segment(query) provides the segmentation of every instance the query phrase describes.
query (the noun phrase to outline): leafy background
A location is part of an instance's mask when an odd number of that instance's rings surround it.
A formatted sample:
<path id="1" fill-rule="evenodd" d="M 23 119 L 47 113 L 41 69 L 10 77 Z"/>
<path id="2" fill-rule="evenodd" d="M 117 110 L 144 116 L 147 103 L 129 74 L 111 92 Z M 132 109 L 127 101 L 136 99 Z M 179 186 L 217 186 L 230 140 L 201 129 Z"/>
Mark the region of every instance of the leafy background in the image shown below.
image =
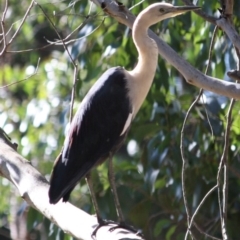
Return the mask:
<path id="1" fill-rule="evenodd" d="M 186 84 L 181 74 L 160 57 L 154 82 L 145 102 L 133 123 L 125 144 L 114 158 L 115 173 L 121 205 L 127 221 L 143 231 L 147 239 L 184 239 L 187 227 L 186 214 L 182 198 L 180 140 L 181 129 L 187 110 L 199 92 L 197 88 Z M 65 128 L 69 118 L 70 103 L 73 80 L 73 66 L 68 55 L 62 46 L 51 45 L 45 48 L 49 41 L 56 41 L 58 36 L 41 9 L 35 4 L 16 38 L 0 61 L 0 125 L 18 145 L 18 151 L 25 157 L 44 175 L 49 178 L 54 160 L 60 151 L 64 140 Z M 132 69 L 137 61 L 137 53 L 131 37 L 131 30 L 120 24 L 110 17 L 105 17 L 100 9 L 90 4 L 88 0 L 72 1 L 41 1 L 39 3 L 62 37 L 66 37 L 76 29 L 71 39 L 81 38 L 68 45 L 70 52 L 78 64 L 76 95 L 74 106 L 74 112 L 86 93 L 92 85 L 105 70 L 112 66 L 123 66 L 127 69 Z M 186 181 L 187 198 L 192 214 L 206 193 L 216 184 L 216 177 L 224 143 L 224 135 L 229 99 L 205 91 L 201 101 L 192 110 L 186 125 L 184 140 L 184 147 L 187 160 Z M 189 13 L 156 25 L 151 28 L 174 49 L 200 71 L 204 72 L 208 61 L 209 48 L 214 27 L 194 13 Z M 14 187 L 5 178 L 0 178 L 0 239 L 9 239 L 9 228 L 14 238 L 14 231 L 19 224 L 26 239 L 72 239 L 34 209 L 29 209 L 19 197 Z M 239 137 L 240 129 L 238 101 L 233 108 L 233 119 L 230 138 L 229 161 L 229 170 L 228 215 L 227 228 L 230 239 L 237 239 L 239 235 L 240 212 L 240 174 Z M 212 54 L 212 60 L 208 74 L 218 78 L 228 80 L 226 73 L 229 69 L 236 68 L 236 56 L 232 45 L 222 31 L 218 31 Z M 195 219 L 200 229 L 221 239 L 221 231 L 217 190 L 207 198 Z M 97 196 L 102 216 L 108 219 L 117 219 L 107 177 L 107 163 L 92 171 Z M 17 28 L 29 5 L 30 0 L 22 0 L 19 8 L 19 1 L 10 0 L 4 28 L 11 29 L 6 39 L 9 40 Z M 71 202 L 90 213 L 94 214 L 89 192 L 83 179 L 71 195 Z M 208 15 L 219 16 L 219 1 L 206 1 L 202 0 L 197 3 Z M 237 29 L 240 27 L 239 16 L 239 2 L 235 1 L 233 21 Z M 145 1 L 132 9 L 133 14 L 137 13 L 154 1 Z M 129 9 L 139 1 L 122 1 Z M 195 228 L 194 233 L 197 239 L 207 239 Z M 5 1 L 0 2 L 0 11 L 3 12 Z M 176 5 L 183 5 L 182 1 L 172 1 Z M 27 79 L 18 83 L 16 81 Z"/>

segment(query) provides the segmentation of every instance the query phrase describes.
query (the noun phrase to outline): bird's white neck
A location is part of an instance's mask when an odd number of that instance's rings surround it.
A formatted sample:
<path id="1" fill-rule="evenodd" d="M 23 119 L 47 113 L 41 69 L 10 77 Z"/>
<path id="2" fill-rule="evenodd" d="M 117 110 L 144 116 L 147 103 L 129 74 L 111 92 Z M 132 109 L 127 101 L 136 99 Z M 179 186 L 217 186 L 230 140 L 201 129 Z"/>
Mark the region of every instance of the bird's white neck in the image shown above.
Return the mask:
<path id="1" fill-rule="evenodd" d="M 133 70 L 132 72 L 136 74 L 147 75 L 148 77 L 146 80 L 154 77 L 157 65 L 158 55 L 158 51 L 157 46 L 155 41 L 149 37 L 147 32 L 149 27 L 144 21 L 144 18 L 137 18 L 134 24 L 133 29 L 133 39 L 139 54 L 138 58 L 138 62 L 136 66 Z"/>
<path id="2" fill-rule="evenodd" d="M 137 64 L 135 68 L 128 73 L 132 76 L 132 79 L 130 85 L 134 85 L 130 89 L 131 93 L 130 94 L 131 99 L 132 97 L 132 102 L 135 104 L 134 109 L 134 116 L 138 111 L 150 88 L 154 78 L 156 70 L 158 57 L 158 51 L 157 46 L 154 40 L 149 37 L 147 32 L 150 25 L 147 20 L 144 16 L 143 14 L 139 15 L 135 21 L 133 28 L 133 39 L 137 49 L 139 55 Z"/>

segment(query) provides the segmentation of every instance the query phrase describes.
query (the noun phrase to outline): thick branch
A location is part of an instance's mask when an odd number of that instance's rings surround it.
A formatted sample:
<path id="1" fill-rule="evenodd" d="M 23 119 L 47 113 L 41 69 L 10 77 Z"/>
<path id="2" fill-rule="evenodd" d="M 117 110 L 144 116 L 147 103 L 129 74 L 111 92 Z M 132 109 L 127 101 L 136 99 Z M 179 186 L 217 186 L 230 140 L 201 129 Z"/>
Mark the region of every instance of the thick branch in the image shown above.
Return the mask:
<path id="1" fill-rule="evenodd" d="M 98 224 L 96 217 L 90 215 L 67 202 L 68 203 L 59 202 L 58 204 L 54 205 L 49 204 L 48 192 L 49 186 L 48 181 L 25 159 L 14 150 L 7 142 L 5 137 L 0 132 L 0 175 L 6 178 L 16 186 L 21 196 L 29 205 L 37 210 L 56 224 L 65 232 L 79 239 L 88 240 L 92 240 L 91 234 Z M 108 239 L 117 240 L 124 238 L 135 239 L 142 239 L 134 234 L 124 229 L 117 229 L 112 232 L 108 230 L 115 225 L 113 225 L 100 228 L 97 233 L 96 240 L 104 240 Z"/>
<path id="2" fill-rule="evenodd" d="M 222 0 L 221 3 L 222 1 L 222 5 L 223 13 L 224 15 L 231 18 L 233 11 L 234 0 Z"/>
<path id="3" fill-rule="evenodd" d="M 240 84 L 228 82 L 223 80 L 208 76 L 202 73 L 189 64 L 187 61 L 182 58 L 168 45 L 155 34 L 151 31 L 149 31 L 149 35 L 157 42 L 159 54 L 178 70 L 184 77 L 188 83 L 200 88 L 211 91 L 211 92 L 231 98 L 238 99 L 240 100 Z M 96 4 L 102 7 L 105 12 L 106 13 L 114 18 L 119 22 L 131 28 L 132 28 L 135 17 L 131 13 L 129 10 L 122 5 L 118 5 L 115 1 L 109 0 L 105 0 L 103 4 L 101 0 L 91 0 Z M 219 21 L 218 24 L 221 27 Z M 228 34 L 228 31 L 225 32 Z"/>
<path id="4" fill-rule="evenodd" d="M 240 37 L 237 32 L 236 30 L 230 21 L 224 18 L 219 19 L 217 22 L 216 22 L 219 27 L 225 32 L 235 47 L 240 51 Z"/>

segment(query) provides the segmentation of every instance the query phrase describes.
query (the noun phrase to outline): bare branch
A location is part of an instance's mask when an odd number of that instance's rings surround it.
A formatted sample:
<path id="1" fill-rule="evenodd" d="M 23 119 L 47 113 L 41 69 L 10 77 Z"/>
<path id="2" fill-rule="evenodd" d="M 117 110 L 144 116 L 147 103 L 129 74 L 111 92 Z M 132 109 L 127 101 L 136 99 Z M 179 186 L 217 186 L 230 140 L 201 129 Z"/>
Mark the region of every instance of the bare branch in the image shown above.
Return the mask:
<path id="1" fill-rule="evenodd" d="M 74 68 L 73 83 L 71 98 L 70 116 L 69 117 L 70 122 L 72 121 L 73 115 L 73 108 L 75 95 L 75 91 L 77 79 L 77 76 L 78 66 L 76 62 L 72 57 L 69 51 L 69 50 L 65 44 L 64 40 L 62 39 L 55 26 L 51 19 L 48 16 L 40 4 L 36 3 L 43 13 L 49 22 L 52 26 L 54 30 L 58 36 L 60 40 L 61 41 L 64 48 L 67 53 L 72 64 Z"/>
<path id="2" fill-rule="evenodd" d="M 99 25 L 89 33 L 79 38 L 75 38 L 75 39 L 68 40 L 73 34 L 74 32 L 78 31 L 78 32 L 88 23 L 95 19 L 96 19 L 97 15 L 93 15 L 91 16 L 87 16 L 84 22 L 79 26 L 74 29 L 68 36 L 61 40 L 58 40 L 54 42 L 48 40 L 47 42 L 52 45 L 63 45 L 62 41 L 63 43 L 64 41 L 65 45 L 68 45 L 74 42 L 76 42 L 91 35 L 92 34 L 101 27 L 102 23 L 103 24 L 105 17 L 103 17 L 103 19 Z"/>
<path id="3" fill-rule="evenodd" d="M 40 58 L 39 57 L 36 68 L 33 74 L 31 74 L 25 78 L 14 82 L 0 87 L 0 89 L 1 89 L 12 86 L 13 85 L 18 84 L 22 82 L 27 80 L 33 76 L 37 74 L 40 62 Z"/>
<path id="4" fill-rule="evenodd" d="M 218 26 L 215 26 L 212 37 L 209 50 L 208 58 L 208 62 L 205 72 L 206 75 L 208 72 L 208 70 L 212 60 L 212 54 L 215 42 L 215 39 L 217 34 L 218 28 L 219 30 Z M 204 104 L 204 107 L 208 123 L 211 130 L 211 131 L 213 137 L 213 130 L 209 117 L 207 110 Z M 199 94 L 203 95 L 202 94 L 203 89 L 201 89 Z"/>
<path id="5" fill-rule="evenodd" d="M 5 5 L 5 7 L 2 15 L 2 19 L 1 19 L 3 23 L 5 20 L 5 19 L 8 7 L 8 0 L 6 0 Z"/>
<path id="6" fill-rule="evenodd" d="M 17 35 L 24 23 L 29 13 L 33 6 L 35 1 L 33 0 L 31 2 L 31 3 L 28 8 L 19 26 L 15 33 L 12 37 L 8 43 L 8 45 L 10 45 Z"/>
<path id="7" fill-rule="evenodd" d="M 222 239 L 212 236 L 205 232 L 204 232 L 195 222 L 194 225 L 199 232 L 209 238 L 215 240 L 222 240 Z"/>
<path id="8" fill-rule="evenodd" d="M 61 41 L 63 46 L 69 57 L 73 65 L 75 66 L 75 63 L 73 59 L 72 58 L 71 54 L 70 54 L 68 49 L 59 33 L 54 24 L 45 11 L 42 7 L 41 5 L 36 2 L 34 3 L 40 8 L 44 15 L 47 19 L 51 25 L 58 36 L 60 40 L 58 41 Z"/>
<path id="9" fill-rule="evenodd" d="M 70 109 L 69 122 L 71 122 L 73 117 L 73 110 L 75 95 L 76 87 L 77 79 L 77 75 L 78 69 L 77 64 L 74 64 L 74 70 L 73 79 L 73 83 L 71 97 L 71 104 Z"/>
<path id="10" fill-rule="evenodd" d="M 227 115 L 227 119 L 225 135 L 224 142 L 224 147 L 221 159 L 219 166 L 218 177 L 217 175 L 218 184 L 218 188 L 219 206 L 222 218 L 221 217 L 222 233 L 223 239 L 226 240 L 228 239 L 227 228 L 227 223 L 228 195 L 228 175 L 229 167 L 228 160 L 227 155 L 228 157 L 229 146 L 230 132 L 232 120 L 232 110 L 235 103 L 235 99 L 231 99 Z M 223 194 L 222 205 L 222 211 L 221 209 L 220 188 L 220 180 L 221 166 L 223 166 L 223 179 L 224 177 L 222 190 Z M 237 71 L 239 72 L 240 68 L 240 53 L 239 49 L 235 46 L 234 45 L 238 58 L 238 67 Z M 232 4 L 230 7 L 234 7 L 233 6 L 233 2 L 230 0 L 226 2 L 230 5 Z"/>
<path id="11" fill-rule="evenodd" d="M 196 99 L 194 101 L 189 108 L 186 114 L 182 127 L 181 131 L 180 144 L 180 149 L 182 161 L 182 171 L 181 175 L 182 183 L 182 190 L 184 203 L 187 216 L 188 229 L 187 233 L 190 233 L 190 235 L 192 234 L 190 224 L 190 219 L 191 219 L 189 207 L 187 199 L 187 194 L 186 190 L 185 185 L 186 178 L 185 173 L 187 166 L 187 160 L 185 156 L 184 145 L 184 135 L 186 123 L 190 114 L 191 111 L 196 104 L 199 100 L 202 94 L 201 95 L 202 90 L 200 90 L 200 92 Z M 187 235 L 186 233 L 185 239 L 187 239 Z"/>
<path id="12" fill-rule="evenodd" d="M 221 1 L 223 13 L 224 16 L 231 19 L 232 17 L 233 12 L 233 8 L 234 0 L 223 0 Z"/>
<path id="13" fill-rule="evenodd" d="M 1 24 L 3 39 L 3 48 L 0 54 L 0 57 L 5 50 L 6 48 L 6 37 L 4 24 L 5 18 L 7 12 L 8 6 L 8 0 L 6 0 L 5 7 L 5 8 L 2 15 Z"/>
<path id="14" fill-rule="evenodd" d="M 74 42 L 76 42 L 85 38 L 89 36 L 100 27 L 103 22 L 103 20 L 100 24 L 100 25 L 91 32 L 90 33 L 83 36 L 82 37 L 69 40 L 68 40 L 76 31 L 80 31 L 86 24 L 93 20 L 96 16 L 94 15 L 95 16 L 90 16 L 83 21 L 85 22 L 83 22 L 78 26 L 67 36 L 64 39 L 58 40 L 54 42 L 47 40 L 48 44 L 45 45 L 45 46 L 37 48 L 26 49 L 22 50 L 7 51 L 5 52 L 12 53 L 20 53 L 27 52 L 31 51 L 40 50 L 47 48 L 53 45 L 63 45 L 62 41 L 63 43 L 64 41 L 65 45 L 68 45 Z"/>
<path id="15" fill-rule="evenodd" d="M 187 239 L 189 232 L 191 235 L 191 229 L 194 218 L 197 213 L 197 211 L 196 210 L 190 221 L 189 208 L 187 203 L 187 199 L 185 187 L 185 172 L 187 163 L 187 159 L 185 158 L 184 143 L 184 131 L 186 123 L 191 111 L 196 104 L 200 99 L 201 98 L 203 93 L 203 89 L 200 89 L 199 93 L 197 97 L 193 103 L 192 103 L 187 112 L 183 123 L 181 134 L 180 145 L 181 155 L 183 163 L 182 170 L 182 185 L 183 197 L 186 211 L 188 220 L 188 229 L 185 236 L 185 239 Z M 208 58 L 208 63 L 206 67 L 205 74 L 207 74 L 211 62 L 212 56 L 212 52 L 218 27 L 216 26 L 214 29 L 213 35 L 211 41 Z M 212 126 L 211 125 L 207 112 L 206 108 L 205 110 L 207 118 L 212 134 L 213 134 Z M 199 206 L 197 209 L 199 209 L 201 205 L 201 202 Z"/>
<path id="16" fill-rule="evenodd" d="M 19 32 L 23 25 L 29 13 L 33 6 L 35 1 L 33 0 L 31 2 L 31 3 L 28 8 L 18 28 L 14 34 L 11 38 L 8 43 L 6 43 L 0 54 L 0 56 L 5 52 L 7 47 L 11 44 Z"/>
<path id="17" fill-rule="evenodd" d="M 224 18 L 222 18 L 216 21 L 217 24 L 226 34 L 235 47 L 236 48 L 240 51 L 240 37 L 236 30 L 230 21 Z M 233 98 L 235 98 L 234 96 Z"/>
<path id="18" fill-rule="evenodd" d="M 191 229 L 191 227 L 194 221 L 194 219 L 196 215 L 200 209 L 200 208 L 203 204 L 207 198 L 218 186 L 217 185 L 215 186 L 211 189 L 209 190 L 200 203 L 192 216 L 189 226 L 189 228 L 186 235 L 187 236 L 189 229 Z M 184 238 L 187 239 L 186 237 Z"/>
<path id="19" fill-rule="evenodd" d="M 155 40 L 157 44 L 159 54 L 178 70 L 184 77 L 188 83 L 200 88 L 231 98 L 238 99 L 240 100 L 240 84 L 223 81 L 220 79 L 208 76 L 202 73 L 189 64 L 186 60 L 181 57 L 167 44 L 151 31 L 149 29 L 149 36 Z M 102 7 L 105 13 L 111 16 L 121 23 L 131 28 L 132 28 L 135 17 L 134 15 L 130 13 L 128 9 L 122 5 L 118 5 L 115 1 L 109 0 L 105 0 L 104 4 L 99 0 L 91 0 L 96 4 Z M 218 22 L 219 27 L 220 22 Z M 238 44 L 240 45 L 240 40 Z"/>
<path id="20" fill-rule="evenodd" d="M 69 202 L 65 203 L 61 202 L 55 205 L 49 203 L 48 193 L 49 185 L 47 180 L 32 166 L 30 162 L 25 159 L 20 155 L 11 147 L 5 143 L 6 137 L 0 130 L 0 175 L 6 178 L 16 186 L 20 195 L 29 205 L 37 210 L 60 227 L 65 232 L 73 236 L 78 239 L 88 240 L 92 240 L 91 234 L 98 224 L 96 217 L 92 216 L 70 204 Z M 104 240 L 108 239 L 117 240 L 124 238 L 135 239 L 142 239 L 125 229 L 117 229 L 112 232 L 108 230 L 116 225 L 114 224 L 106 226 L 102 227 L 97 231 L 96 240 Z"/>
<path id="21" fill-rule="evenodd" d="M 226 127 L 225 136 L 224 147 L 221 159 L 219 165 L 219 167 L 217 175 L 218 193 L 219 203 L 220 214 L 221 218 L 222 232 L 223 239 L 226 240 L 228 239 L 226 226 L 227 216 L 227 209 L 228 189 L 228 162 L 227 158 L 229 146 L 229 139 L 231 123 L 232 119 L 231 115 L 235 100 L 233 98 L 230 103 L 230 104 L 227 115 L 227 123 Z M 221 196 L 220 192 L 221 188 L 221 173 L 222 167 L 224 171 L 223 175 L 224 179 L 223 186 L 222 192 L 223 190 L 223 199 L 221 204 Z"/>
<path id="22" fill-rule="evenodd" d="M 198 10 L 194 12 L 196 13 L 196 14 L 200 16 L 207 21 L 215 25 L 216 25 L 216 22 L 218 18 L 211 16 L 207 14 L 203 11 L 202 10 Z M 192 1 L 188 0 L 183 0 L 181 1 L 187 5 L 192 6 L 193 6 L 193 5 Z"/>

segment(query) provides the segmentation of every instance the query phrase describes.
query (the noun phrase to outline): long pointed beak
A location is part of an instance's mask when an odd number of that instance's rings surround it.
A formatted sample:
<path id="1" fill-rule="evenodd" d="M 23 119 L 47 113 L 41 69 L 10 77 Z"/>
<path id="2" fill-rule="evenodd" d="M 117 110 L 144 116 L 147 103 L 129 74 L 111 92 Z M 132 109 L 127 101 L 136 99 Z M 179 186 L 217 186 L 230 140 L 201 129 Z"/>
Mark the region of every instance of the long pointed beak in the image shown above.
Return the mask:
<path id="1" fill-rule="evenodd" d="M 176 10 L 173 12 L 180 13 L 178 14 L 183 13 L 184 13 L 188 11 L 192 11 L 201 9 L 201 7 L 195 6 L 174 6 L 174 10 Z"/>

